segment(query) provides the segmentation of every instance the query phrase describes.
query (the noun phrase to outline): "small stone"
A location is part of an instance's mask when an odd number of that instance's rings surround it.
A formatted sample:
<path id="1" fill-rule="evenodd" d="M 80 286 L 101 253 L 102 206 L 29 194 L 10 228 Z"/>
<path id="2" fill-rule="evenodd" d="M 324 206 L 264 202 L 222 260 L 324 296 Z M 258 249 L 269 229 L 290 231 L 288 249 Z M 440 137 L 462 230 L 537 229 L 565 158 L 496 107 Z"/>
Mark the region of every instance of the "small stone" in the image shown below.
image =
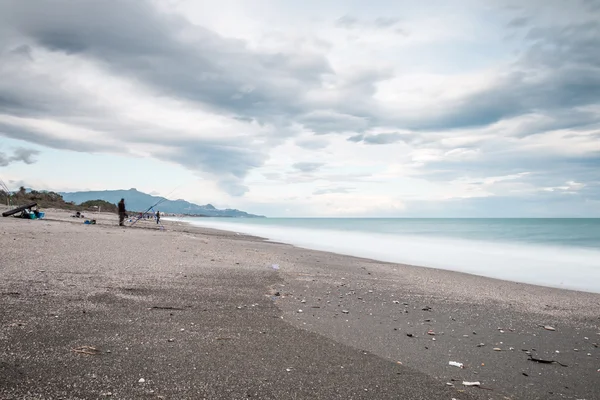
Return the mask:
<path id="1" fill-rule="evenodd" d="M 140 378 L 138 381 L 138 383 L 145 383 L 145 379 L 144 378 Z"/>
<path id="2" fill-rule="evenodd" d="M 106 350 L 106 353 L 111 353 L 111 350 Z"/>
<path id="3" fill-rule="evenodd" d="M 301 313 L 304 311 L 301 309 L 300 309 L 296 312 Z"/>
<path id="4" fill-rule="evenodd" d="M 493 348 L 494 351 L 501 351 L 501 348 Z"/>
<path id="5" fill-rule="evenodd" d="M 483 347 L 486 345 L 483 343 L 481 343 L 476 346 L 478 347 Z"/>
<path id="6" fill-rule="evenodd" d="M 347 314 L 350 312 L 347 310 L 342 310 L 342 313 Z"/>
<path id="7" fill-rule="evenodd" d="M 555 331 L 556 329 L 554 327 L 550 326 L 544 326 L 544 329 L 551 331 Z"/>
<path id="8" fill-rule="evenodd" d="M 302 304 L 306 303 L 306 300 L 302 300 L 301 303 L 304 303 Z"/>
<path id="9" fill-rule="evenodd" d="M 175 339 L 172 338 L 168 339 L 168 342 L 174 342 L 174 340 Z"/>
<path id="10" fill-rule="evenodd" d="M 291 368 L 286 368 L 287 373 L 288 372 L 291 372 Z"/>
<path id="11" fill-rule="evenodd" d="M 181 327 L 180 332 L 184 332 L 185 330 L 186 329 L 182 328 Z"/>

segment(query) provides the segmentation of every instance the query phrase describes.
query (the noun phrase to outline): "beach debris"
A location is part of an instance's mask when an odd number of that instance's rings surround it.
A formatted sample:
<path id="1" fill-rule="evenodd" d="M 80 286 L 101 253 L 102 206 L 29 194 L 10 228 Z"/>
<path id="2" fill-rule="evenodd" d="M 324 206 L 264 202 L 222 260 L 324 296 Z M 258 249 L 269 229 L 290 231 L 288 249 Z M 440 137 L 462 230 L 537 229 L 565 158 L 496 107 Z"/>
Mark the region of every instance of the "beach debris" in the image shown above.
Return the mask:
<path id="1" fill-rule="evenodd" d="M 400 301 L 396 300 L 395 301 L 394 299 L 393 304 L 400 304 Z"/>
<path id="2" fill-rule="evenodd" d="M 546 330 L 551 331 L 555 331 L 557 330 L 553 327 L 548 325 L 542 325 L 538 324 L 539 327 L 543 327 Z"/>
<path id="3" fill-rule="evenodd" d="M 277 270 L 281 269 L 279 268 L 281 267 L 277 264 L 272 264 L 272 269 Z"/>
<path id="4" fill-rule="evenodd" d="M 171 338 L 166 341 L 170 342 L 174 342 L 176 340 L 173 338 Z"/>
<path id="5" fill-rule="evenodd" d="M 140 378 L 138 381 L 138 383 L 145 383 L 146 382 L 144 378 Z"/>
<path id="6" fill-rule="evenodd" d="M 432 330 L 430 330 L 426 333 L 429 335 L 435 336 L 436 335 L 434 331 Z"/>
<path id="7" fill-rule="evenodd" d="M 100 354 L 100 350 L 94 347 L 90 346 L 80 346 L 78 347 L 70 350 L 76 353 L 90 355 L 96 355 Z"/>
<path id="8" fill-rule="evenodd" d="M 529 375 L 527 373 L 523 372 L 522 371 L 522 375 L 528 377 Z"/>
<path id="9" fill-rule="evenodd" d="M 478 381 L 473 382 L 463 381 L 462 384 L 464 386 L 481 386 L 481 383 Z"/>
<path id="10" fill-rule="evenodd" d="M 483 347 L 486 345 L 484 343 L 480 343 L 476 346 L 479 347 Z"/>
<path id="11" fill-rule="evenodd" d="M 555 360 L 551 360 L 536 358 L 531 355 L 527 356 L 529 357 L 528 360 L 539 363 L 547 364 L 551 364 L 555 363 L 564 367 L 568 367 L 567 365 L 559 362 Z"/>
<path id="12" fill-rule="evenodd" d="M 303 313 L 303 311 L 304 310 L 300 309 L 296 312 L 301 313 Z"/>
<path id="13" fill-rule="evenodd" d="M 596 348 L 598 348 L 600 346 L 596 343 L 592 343 L 592 345 Z"/>
<path id="14" fill-rule="evenodd" d="M 502 351 L 502 349 L 497 347 L 492 349 L 495 351 Z"/>
<path id="15" fill-rule="evenodd" d="M 290 368 L 286 368 L 287 373 L 288 372 L 291 372 L 293 370 Z"/>
<path id="16" fill-rule="evenodd" d="M 431 311 L 432 309 L 432 307 L 428 306 L 426 306 L 422 308 L 422 311 Z"/>
<path id="17" fill-rule="evenodd" d="M 406 333 L 406 336 L 411 337 L 416 337 L 411 333 Z"/>
<path id="18" fill-rule="evenodd" d="M 464 364 L 459 362 L 453 361 L 449 361 L 449 365 L 452 366 L 458 367 L 462 369 L 464 368 Z"/>
<path id="19" fill-rule="evenodd" d="M 342 313 L 347 314 L 350 312 L 347 310 L 342 310 Z"/>
<path id="20" fill-rule="evenodd" d="M 184 308 L 175 307 L 171 306 L 153 306 L 148 309 L 170 310 L 184 310 Z"/>

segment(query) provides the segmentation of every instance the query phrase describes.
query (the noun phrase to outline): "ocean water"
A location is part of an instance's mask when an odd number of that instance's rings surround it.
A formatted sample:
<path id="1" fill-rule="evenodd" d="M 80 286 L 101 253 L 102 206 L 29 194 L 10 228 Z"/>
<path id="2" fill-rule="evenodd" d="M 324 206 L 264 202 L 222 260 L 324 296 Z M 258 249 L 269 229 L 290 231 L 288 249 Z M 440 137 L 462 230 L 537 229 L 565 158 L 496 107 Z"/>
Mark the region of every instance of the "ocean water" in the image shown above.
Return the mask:
<path id="1" fill-rule="evenodd" d="M 187 222 L 200 226 L 249 234 L 310 249 L 321 250 L 384 261 L 445 269 L 519 282 L 600 293 L 600 219 L 406 219 L 308 218 L 234 219 L 230 218 L 182 218 Z"/>

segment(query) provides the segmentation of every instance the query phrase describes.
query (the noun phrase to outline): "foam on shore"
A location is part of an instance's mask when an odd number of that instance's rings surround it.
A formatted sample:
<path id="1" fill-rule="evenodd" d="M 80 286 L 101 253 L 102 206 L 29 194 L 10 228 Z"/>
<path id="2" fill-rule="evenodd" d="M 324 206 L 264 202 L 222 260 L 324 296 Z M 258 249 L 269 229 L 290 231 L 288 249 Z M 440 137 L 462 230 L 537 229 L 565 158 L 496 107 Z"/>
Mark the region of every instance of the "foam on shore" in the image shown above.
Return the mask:
<path id="1" fill-rule="evenodd" d="M 349 255 L 383 261 L 437 268 L 462 272 L 494 278 L 546 286 L 600 293 L 600 251 L 591 249 L 554 247 L 542 245 L 502 243 L 459 239 L 425 237 L 329 230 L 316 230 L 292 227 L 251 225 L 237 222 L 234 223 L 203 218 L 183 220 L 197 226 L 237 232 L 263 237 L 269 240 L 287 243 L 300 247 Z"/>

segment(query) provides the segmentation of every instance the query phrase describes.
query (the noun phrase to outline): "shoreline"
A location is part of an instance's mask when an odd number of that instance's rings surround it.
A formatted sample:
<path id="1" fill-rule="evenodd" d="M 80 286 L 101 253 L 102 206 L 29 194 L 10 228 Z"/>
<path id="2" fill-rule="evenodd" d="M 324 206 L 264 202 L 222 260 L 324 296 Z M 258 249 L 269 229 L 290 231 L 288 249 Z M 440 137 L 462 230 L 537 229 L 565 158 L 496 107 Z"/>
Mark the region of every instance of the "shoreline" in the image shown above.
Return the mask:
<path id="1" fill-rule="evenodd" d="M 581 288 L 546 284 L 542 284 L 516 280 L 488 275 L 484 275 L 475 271 L 463 271 L 455 269 L 424 265 L 392 261 L 382 258 L 356 255 L 348 252 L 324 249 L 308 245 L 296 244 L 289 241 L 284 241 L 276 239 L 271 239 L 267 237 L 258 235 L 245 233 L 242 231 L 236 231 L 233 226 L 229 228 L 208 227 L 197 225 L 190 221 L 175 219 L 170 219 L 171 222 L 183 223 L 197 229 L 211 230 L 234 233 L 254 237 L 267 242 L 283 244 L 310 251 L 315 251 L 334 254 L 364 260 L 370 260 L 376 262 L 392 265 L 399 265 L 417 268 L 424 268 L 439 271 L 445 271 L 472 276 L 495 280 L 504 282 L 530 286 L 585 293 L 600 294 L 600 290 L 594 289 L 590 289 L 586 290 Z"/>
<path id="2" fill-rule="evenodd" d="M 117 398 L 147 397 L 181 398 L 182 393 L 202 393 L 209 398 L 232 398 L 226 387 L 209 381 L 223 376 L 216 365 L 228 366 L 236 393 L 241 396 L 241 388 L 254 387 L 259 398 L 289 398 L 299 379 L 314 390 L 297 398 L 312 398 L 316 392 L 328 398 L 346 398 L 517 399 L 592 398 L 600 389 L 600 352 L 592 344 L 600 342 L 600 294 L 515 283 L 446 270 L 396 264 L 311 250 L 178 222 L 165 224 L 166 232 L 149 222 L 133 228 L 119 228 L 116 215 L 99 216 L 97 225 L 84 225 L 64 212 L 52 211 L 47 221 L 6 221 L 0 242 L 7 251 L 1 255 L 4 279 L 0 289 L 6 307 L 0 312 L 0 338 L 9 350 L 0 366 L 0 394 L 19 393 L 19 371 L 31 375 L 33 388 L 42 394 L 44 381 L 56 398 L 67 389 L 93 397 L 111 390 Z M 113 355 L 74 359 L 67 345 L 99 343 Z M 115 375 L 114 365 L 126 365 L 137 374 L 134 380 Z M 524 349 L 541 359 L 556 359 L 567 366 L 530 362 Z M 479 381 L 489 390 L 461 387 L 462 380 Z M 150 311 L 147 306 L 176 306 L 189 311 Z M 111 379 L 88 378 L 70 369 L 73 361 L 81 371 Z M 59 378 L 35 381 L 49 367 Z M 157 370 L 147 363 L 157 355 L 166 362 Z M 448 366 L 448 361 L 464 362 L 465 369 Z M 189 371 L 203 376 L 199 387 Z M 267 378 L 270 387 L 254 386 Z M 51 366 L 57 363 L 66 367 L 62 372 Z M 135 383 L 142 377 L 154 385 Z M 187 353 L 198 345 L 204 350 Z M 327 370 L 326 381 L 317 383 Z M 253 352 L 245 349 L 261 343 Z M 146 343 L 142 348 L 130 340 Z M 35 243 L 34 251 L 23 252 Z M 212 345 L 223 353 L 213 353 Z M 352 357 L 352 364 L 341 360 Z M 320 352 L 305 352 L 318 347 Z"/>

